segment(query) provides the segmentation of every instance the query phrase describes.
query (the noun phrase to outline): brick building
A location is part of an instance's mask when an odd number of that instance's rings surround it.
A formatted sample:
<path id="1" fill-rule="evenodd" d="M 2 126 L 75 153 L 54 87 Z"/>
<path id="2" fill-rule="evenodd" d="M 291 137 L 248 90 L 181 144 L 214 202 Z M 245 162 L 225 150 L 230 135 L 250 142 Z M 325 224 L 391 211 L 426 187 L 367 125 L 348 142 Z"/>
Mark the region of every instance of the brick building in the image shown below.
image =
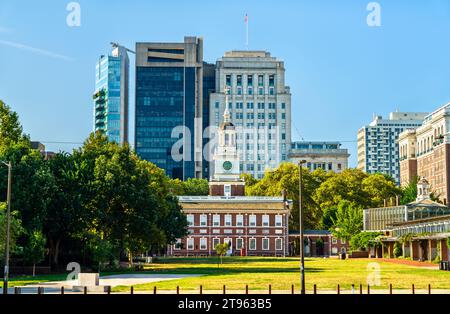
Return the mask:
<path id="1" fill-rule="evenodd" d="M 304 230 L 304 244 L 305 256 L 310 257 L 324 257 L 335 256 L 340 253 L 349 251 L 349 245 L 348 241 L 347 241 L 334 237 L 330 231 L 326 230 Z M 290 249 L 289 247 L 289 255 L 293 256 L 299 254 L 299 231 L 294 231 L 289 234 Z"/>
<path id="2" fill-rule="evenodd" d="M 288 237 L 289 231 L 288 224 L 291 202 L 283 197 L 273 197 L 245 196 L 245 182 L 240 179 L 240 167 L 239 158 L 236 147 L 236 130 L 230 119 L 230 114 L 226 106 L 224 117 L 224 121 L 220 126 L 218 132 L 218 146 L 214 155 L 214 176 L 210 183 L 210 196 L 179 196 L 179 202 L 188 219 L 189 233 L 187 237 L 178 240 L 176 244 L 169 246 L 168 254 L 174 256 L 209 256 L 215 254 L 215 247 L 219 244 L 228 243 L 230 248 L 227 255 L 272 256 L 285 256 L 289 254 Z"/>

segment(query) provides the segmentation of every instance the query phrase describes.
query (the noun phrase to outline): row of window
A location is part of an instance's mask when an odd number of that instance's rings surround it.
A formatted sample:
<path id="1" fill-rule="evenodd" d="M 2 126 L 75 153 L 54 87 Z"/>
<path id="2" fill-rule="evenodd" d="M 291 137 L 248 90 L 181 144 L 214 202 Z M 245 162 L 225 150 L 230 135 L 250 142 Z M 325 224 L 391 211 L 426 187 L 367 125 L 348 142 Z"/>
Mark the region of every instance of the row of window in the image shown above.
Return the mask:
<path id="1" fill-rule="evenodd" d="M 204 250 L 208 250 L 208 243 L 207 238 L 200 238 L 199 248 L 195 247 L 194 238 L 187 238 L 186 243 L 187 241 L 187 247 L 186 245 L 187 250 L 192 250 L 197 249 Z M 233 247 L 232 239 L 224 239 L 224 243 L 228 243 L 231 249 L 240 250 L 244 247 L 244 238 L 237 238 L 235 242 L 235 246 Z M 249 238 L 248 248 L 251 252 L 257 249 L 257 240 L 259 239 L 253 238 Z M 261 246 L 262 250 L 270 250 L 270 238 L 261 238 Z M 275 238 L 275 250 L 283 251 L 283 238 Z M 211 250 L 221 243 L 219 238 L 212 238 L 212 245 Z M 174 249 L 178 250 L 182 249 L 181 240 L 180 238 L 175 245 Z"/>
<path id="2" fill-rule="evenodd" d="M 263 103 L 257 103 L 257 109 L 264 110 L 266 106 L 266 104 L 262 102 Z M 238 109 L 243 109 L 243 103 L 241 102 L 236 102 L 235 104 L 235 108 Z M 249 109 L 254 109 L 254 103 L 252 102 L 247 102 L 246 104 L 246 108 Z M 276 109 L 276 103 L 268 103 L 268 109 Z M 281 109 L 286 109 L 286 103 L 281 103 L 280 106 Z M 228 109 L 233 109 L 233 103 L 229 102 L 231 103 L 228 103 Z M 217 110 L 220 106 L 220 104 L 219 102 L 215 102 L 215 107 Z"/>
<path id="3" fill-rule="evenodd" d="M 225 215 L 214 214 L 212 217 L 212 226 L 233 226 L 232 215 L 229 214 Z M 199 226 L 203 227 L 208 226 L 208 215 L 203 214 L 198 217 L 200 217 Z M 236 215 L 235 222 L 235 226 L 239 227 L 244 226 L 244 215 Z M 248 215 L 248 226 L 256 226 L 257 222 L 256 215 Z M 266 227 L 270 226 L 270 215 L 262 215 L 262 226 Z M 275 225 L 273 226 L 279 227 L 283 225 L 283 215 L 275 215 Z M 194 217 L 193 213 L 187 215 L 188 226 L 195 226 Z"/>

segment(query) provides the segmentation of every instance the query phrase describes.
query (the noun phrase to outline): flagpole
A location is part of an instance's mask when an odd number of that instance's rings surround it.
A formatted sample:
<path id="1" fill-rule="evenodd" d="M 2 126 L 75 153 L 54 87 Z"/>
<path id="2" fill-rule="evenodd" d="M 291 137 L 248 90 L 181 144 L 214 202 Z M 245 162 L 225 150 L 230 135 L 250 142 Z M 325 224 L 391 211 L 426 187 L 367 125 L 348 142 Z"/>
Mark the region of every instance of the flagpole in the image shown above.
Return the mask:
<path id="1" fill-rule="evenodd" d="M 248 17 L 247 13 L 245 17 L 246 29 L 246 47 L 248 51 L 249 37 L 249 30 L 248 21 Z"/>

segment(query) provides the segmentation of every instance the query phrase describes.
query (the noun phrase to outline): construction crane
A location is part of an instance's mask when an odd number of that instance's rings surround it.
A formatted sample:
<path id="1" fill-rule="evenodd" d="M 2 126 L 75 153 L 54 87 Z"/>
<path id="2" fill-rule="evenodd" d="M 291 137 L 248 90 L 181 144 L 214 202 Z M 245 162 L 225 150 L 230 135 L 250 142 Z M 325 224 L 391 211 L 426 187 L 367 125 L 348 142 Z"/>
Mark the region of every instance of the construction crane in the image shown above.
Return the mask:
<path id="1" fill-rule="evenodd" d="M 117 48 L 121 47 L 125 49 L 127 51 L 131 53 L 136 54 L 135 51 L 129 49 L 117 43 L 113 42 L 109 43 L 111 44 L 113 48 Z"/>

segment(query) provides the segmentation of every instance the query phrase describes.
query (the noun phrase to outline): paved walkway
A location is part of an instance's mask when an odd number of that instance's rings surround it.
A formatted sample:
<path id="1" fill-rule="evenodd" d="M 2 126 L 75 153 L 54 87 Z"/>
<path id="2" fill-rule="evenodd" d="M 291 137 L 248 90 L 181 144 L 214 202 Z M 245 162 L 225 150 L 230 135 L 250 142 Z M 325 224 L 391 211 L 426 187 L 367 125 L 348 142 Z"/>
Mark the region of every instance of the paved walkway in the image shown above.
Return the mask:
<path id="1" fill-rule="evenodd" d="M 173 274 L 122 274 L 118 275 L 102 276 L 99 281 L 100 286 L 109 286 L 113 287 L 120 286 L 133 286 L 135 285 L 163 281 L 181 279 L 191 277 L 203 276 L 197 274 L 193 275 Z M 60 293 L 62 286 L 64 289 L 65 293 L 74 293 L 71 288 L 75 285 L 79 285 L 77 280 L 70 280 L 68 281 L 61 281 L 47 282 L 25 286 L 21 287 L 21 293 L 26 294 L 36 294 L 39 286 L 44 288 L 44 293 Z M 9 293 L 14 293 L 14 288 L 8 288 Z M 0 293 L 2 293 L 4 289 L 0 288 Z"/>

